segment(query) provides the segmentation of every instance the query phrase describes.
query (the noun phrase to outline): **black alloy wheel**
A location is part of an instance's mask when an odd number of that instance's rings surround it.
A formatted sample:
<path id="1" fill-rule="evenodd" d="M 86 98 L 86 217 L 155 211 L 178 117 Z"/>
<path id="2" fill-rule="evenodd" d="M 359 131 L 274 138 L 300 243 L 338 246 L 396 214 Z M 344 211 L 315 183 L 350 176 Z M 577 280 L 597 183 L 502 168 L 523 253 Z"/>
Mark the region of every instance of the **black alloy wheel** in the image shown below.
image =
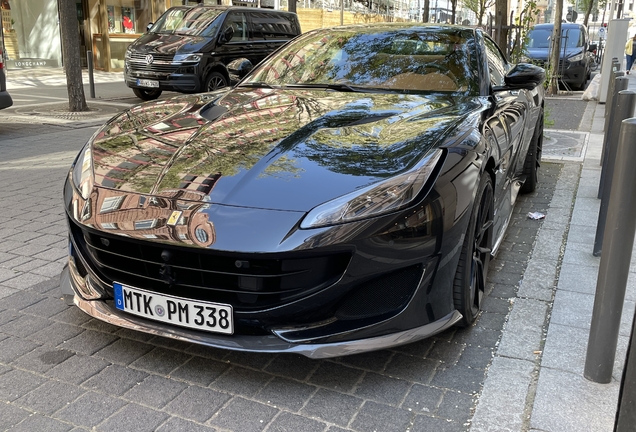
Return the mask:
<path id="1" fill-rule="evenodd" d="M 229 84 L 226 79 L 221 73 L 217 72 L 211 72 L 207 77 L 205 82 L 204 91 L 209 92 L 225 87 Z"/>
<path id="2" fill-rule="evenodd" d="M 481 179 L 473 207 L 455 276 L 453 297 L 455 307 L 463 316 L 462 320 L 458 322 L 459 327 L 467 327 L 474 322 L 480 311 L 485 293 L 486 279 L 492 252 L 494 207 L 492 181 L 488 173 L 484 173 Z"/>
<path id="3" fill-rule="evenodd" d="M 543 136 L 544 128 L 543 110 L 541 110 L 539 116 L 537 124 L 532 138 L 530 142 L 524 163 L 523 174 L 526 178 L 526 179 L 520 190 L 521 193 L 525 194 L 534 192 L 538 184 L 538 175 L 542 153 Z"/>
<path id="4" fill-rule="evenodd" d="M 162 93 L 162 90 L 157 89 L 153 90 L 149 90 L 138 88 L 133 88 L 133 93 L 139 98 L 145 101 L 149 101 L 157 99 Z"/>

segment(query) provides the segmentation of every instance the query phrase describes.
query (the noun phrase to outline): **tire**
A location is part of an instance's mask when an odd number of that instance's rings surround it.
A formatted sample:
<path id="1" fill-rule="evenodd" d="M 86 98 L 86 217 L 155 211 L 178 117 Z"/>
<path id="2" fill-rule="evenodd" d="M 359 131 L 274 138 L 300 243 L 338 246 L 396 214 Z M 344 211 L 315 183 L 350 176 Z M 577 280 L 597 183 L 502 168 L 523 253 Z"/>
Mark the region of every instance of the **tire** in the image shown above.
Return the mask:
<path id="1" fill-rule="evenodd" d="M 454 280 L 453 289 L 454 306 L 464 317 L 457 323 L 461 327 L 466 327 L 472 324 L 479 314 L 485 291 L 487 273 L 492 251 L 493 233 L 493 223 L 494 207 L 492 181 L 488 173 L 484 173 L 480 181 L 479 187 L 474 201 L 473 208 L 470 218 Z"/>
<path id="2" fill-rule="evenodd" d="M 224 75 L 218 72 L 211 72 L 206 78 L 204 85 L 203 92 L 209 92 L 228 86 L 228 82 Z"/>
<path id="3" fill-rule="evenodd" d="M 541 110 L 539 117 L 538 122 L 531 140 L 529 146 L 524 163 L 524 166 L 522 174 L 527 178 L 519 191 L 523 194 L 531 193 L 535 191 L 539 181 L 538 176 L 542 152 L 543 136 L 544 123 L 543 122 L 543 110 Z"/>
<path id="4" fill-rule="evenodd" d="M 137 88 L 133 88 L 133 93 L 139 98 L 145 101 L 155 100 L 156 99 L 162 94 L 162 90 L 148 90 Z"/>

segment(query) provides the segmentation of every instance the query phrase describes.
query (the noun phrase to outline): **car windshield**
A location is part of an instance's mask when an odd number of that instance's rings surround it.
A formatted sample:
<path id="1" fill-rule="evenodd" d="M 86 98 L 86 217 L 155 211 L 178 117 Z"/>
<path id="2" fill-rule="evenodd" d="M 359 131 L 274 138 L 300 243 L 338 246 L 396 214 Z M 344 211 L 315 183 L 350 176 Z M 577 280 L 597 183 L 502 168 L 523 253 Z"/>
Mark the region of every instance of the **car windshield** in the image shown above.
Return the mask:
<path id="1" fill-rule="evenodd" d="M 527 46 L 528 48 L 543 49 L 549 49 L 552 32 L 552 29 L 533 29 L 528 34 L 528 41 Z"/>
<path id="2" fill-rule="evenodd" d="M 549 49 L 553 28 L 543 28 L 541 29 L 534 29 L 529 32 L 527 47 L 533 49 Z M 573 48 L 581 46 L 581 31 L 577 28 L 567 28 L 562 30 L 562 47 Z"/>
<path id="3" fill-rule="evenodd" d="M 445 92 L 472 93 L 477 92 L 476 58 L 472 30 L 435 27 L 420 27 L 394 28 L 386 27 L 375 31 L 356 28 L 321 30 L 308 33 L 287 45 L 262 64 L 242 84 L 253 85 L 325 87 L 353 91 L 363 91 L 373 89 L 384 91 L 419 92 Z"/>
<path id="4" fill-rule="evenodd" d="M 150 33 L 171 34 L 178 34 L 196 36 L 209 37 L 214 36 L 220 24 L 219 20 L 215 19 L 225 10 L 221 8 L 192 7 L 194 8 L 181 7 L 179 8 L 171 8 L 162 15 L 152 27 L 149 31 Z"/>

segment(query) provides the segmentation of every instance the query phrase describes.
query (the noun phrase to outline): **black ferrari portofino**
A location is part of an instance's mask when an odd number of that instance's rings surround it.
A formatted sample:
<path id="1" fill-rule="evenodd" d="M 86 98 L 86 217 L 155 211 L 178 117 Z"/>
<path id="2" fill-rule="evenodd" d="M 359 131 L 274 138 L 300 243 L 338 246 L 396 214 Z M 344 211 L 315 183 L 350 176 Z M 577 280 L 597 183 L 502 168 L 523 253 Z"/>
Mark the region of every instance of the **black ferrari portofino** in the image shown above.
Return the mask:
<path id="1" fill-rule="evenodd" d="M 455 325 L 471 325 L 480 311 L 488 265 L 504 235 L 518 193 L 535 190 L 543 138 L 544 70 L 529 64 L 510 65 L 494 42 L 478 29 L 441 25 L 378 24 L 317 30 L 301 35 L 252 69 L 244 60 L 233 72 L 245 77 L 234 88 L 143 104 L 121 113 L 99 129 L 79 153 L 65 184 L 64 199 L 69 229 L 69 262 L 61 281 L 62 292 L 87 314 L 118 326 L 215 347 L 256 352 L 293 352 L 316 358 L 345 355 L 413 342 Z"/>

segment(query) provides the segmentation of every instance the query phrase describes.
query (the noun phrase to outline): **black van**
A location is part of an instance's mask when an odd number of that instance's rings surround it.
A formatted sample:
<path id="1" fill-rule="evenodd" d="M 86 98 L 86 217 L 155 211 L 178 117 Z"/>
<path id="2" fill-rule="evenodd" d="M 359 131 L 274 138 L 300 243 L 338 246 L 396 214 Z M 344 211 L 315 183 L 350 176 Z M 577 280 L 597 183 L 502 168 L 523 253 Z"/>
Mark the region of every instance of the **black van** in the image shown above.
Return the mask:
<path id="1" fill-rule="evenodd" d="M 575 90 L 583 90 L 591 75 L 591 63 L 592 57 L 589 51 L 589 39 L 586 27 L 580 24 L 572 23 L 562 23 L 561 32 L 561 44 L 558 73 L 561 77 L 561 81 L 569 85 Z M 554 24 L 538 24 L 531 29 L 528 36 L 525 55 L 530 62 L 545 68 L 548 61 Z"/>
<path id="2" fill-rule="evenodd" d="M 233 60 L 245 58 L 255 65 L 273 51 L 301 33 L 299 21 L 296 14 L 279 10 L 244 7 L 196 5 L 172 7 L 166 11 L 148 31 L 128 47 L 126 52 L 124 74 L 126 85 L 132 88 L 135 95 L 144 100 L 157 99 L 163 90 L 191 93 L 210 91 L 230 84 L 230 78 L 226 66 Z"/>

